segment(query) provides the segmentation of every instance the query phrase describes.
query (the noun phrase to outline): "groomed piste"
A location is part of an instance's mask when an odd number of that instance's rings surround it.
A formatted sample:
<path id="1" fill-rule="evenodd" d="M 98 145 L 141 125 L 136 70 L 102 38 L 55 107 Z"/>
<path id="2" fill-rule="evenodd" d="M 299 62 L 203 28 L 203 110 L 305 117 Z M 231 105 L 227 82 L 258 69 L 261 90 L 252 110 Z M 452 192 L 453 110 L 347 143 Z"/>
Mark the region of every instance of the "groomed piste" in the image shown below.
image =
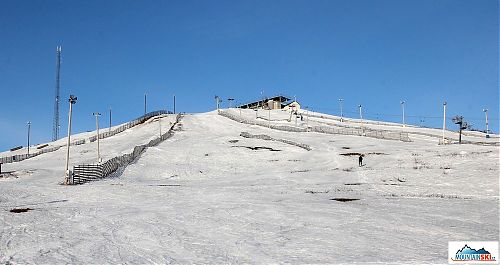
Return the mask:
<path id="1" fill-rule="evenodd" d="M 179 122 L 173 113 L 152 117 L 140 124 L 100 141 L 101 158 L 105 161 L 133 152 L 135 146 L 145 145 L 172 129 L 172 135 L 145 149 L 137 158 L 110 177 L 78 185 L 63 185 L 65 148 L 20 161 L 3 165 L 0 180 L 0 264 L 116 264 L 121 263 L 258 264 L 281 263 L 304 264 L 358 263 L 446 263 L 448 242 L 469 239 L 497 242 L 499 231 L 499 139 L 497 134 L 487 139 L 483 135 L 472 133 L 463 136 L 466 144 L 456 144 L 457 132 L 446 131 L 447 144 L 440 144 L 442 130 L 352 120 L 341 122 L 334 116 L 313 112 L 303 120 L 290 119 L 290 113 L 282 110 L 263 111 L 224 109 L 222 115 L 216 111 L 196 114 L 185 114 Z M 70 166 L 97 163 L 96 141 L 71 147 Z M 78 139 L 92 137 L 90 132 L 74 137 Z M 363 156 L 363 166 L 358 165 L 358 156 Z M 5 151 L 0 157 L 9 156 Z"/>

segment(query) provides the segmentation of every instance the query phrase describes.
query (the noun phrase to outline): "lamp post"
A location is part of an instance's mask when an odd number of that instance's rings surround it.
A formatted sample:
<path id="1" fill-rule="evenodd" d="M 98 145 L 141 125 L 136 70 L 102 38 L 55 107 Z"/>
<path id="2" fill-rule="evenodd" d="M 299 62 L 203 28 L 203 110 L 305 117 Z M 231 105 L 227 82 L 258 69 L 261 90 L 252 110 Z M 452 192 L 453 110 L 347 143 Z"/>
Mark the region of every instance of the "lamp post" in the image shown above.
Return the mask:
<path id="1" fill-rule="evenodd" d="M 268 126 L 270 129 L 271 123 L 271 108 L 269 108 L 268 111 Z"/>
<path id="2" fill-rule="evenodd" d="M 218 113 L 219 111 L 219 98 L 216 94 L 215 97 L 214 96 L 216 103 L 216 109 Z"/>
<path id="3" fill-rule="evenodd" d="M 307 106 L 305 107 L 306 111 L 306 122 L 307 132 L 309 129 L 309 121 L 308 123 L 309 119 L 309 115 L 307 114 L 309 114 L 308 110 L 309 112 L 309 107 Z"/>
<path id="4" fill-rule="evenodd" d="M 108 132 L 112 131 L 111 130 L 112 124 L 112 110 L 110 106 L 109 111 L 109 128 Z"/>
<path id="5" fill-rule="evenodd" d="M 29 159 L 30 149 L 30 131 L 31 123 L 29 120 L 27 123 L 28 127 L 27 142 L 27 155 Z"/>
<path id="6" fill-rule="evenodd" d="M 98 112 L 93 113 L 94 117 L 95 115 L 96 121 L 96 130 L 97 136 L 96 134 L 97 140 L 97 163 L 99 163 L 101 162 L 100 155 L 100 145 L 99 128 L 99 116 L 102 115 Z"/>
<path id="7" fill-rule="evenodd" d="M 359 107 L 359 113 L 362 126 L 363 124 L 362 108 L 362 105 L 361 104 L 357 107 Z"/>
<path id="8" fill-rule="evenodd" d="M 64 184 L 67 185 L 71 184 L 70 181 L 69 163 L 70 145 L 71 126 L 72 124 L 72 104 L 76 104 L 77 98 L 76 96 L 72 95 L 70 95 L 69 100 L 68 99 L 70 106 L 69 104 L 68 127 L 67 146 L 66 158 L 65 171 L 65 179 Z"/>
<path id="9" fill-rule="evenodd" d="M 344 99 L 339 98 L 341 99 L 339 99 L 340 109 L 340 113 L 341 119 L 340 117 L 340 122 L 343 122 L 343 105 L 342 103 Z"/>
<path id="10" fill-rule="evenodd" d="M 262 103 L 261 106 L 263 110 L 264 108 L 264 96 L 263 95 L 264 91 L 262 89 L 261 94 Z"/>
<path id="11" fill-rule="evenodd" d="M 447 101 L 443 102 L 443 122 L 442 139 L 442 143 L 445 144 L 446 142 L 445 138 L 446 122 L 446 110 L 447 102 L 445 102 Z"/>
<path id="12" fill-rule="evenodd" d="M 229 106 L 229 108 L 232 108 L 232 101 L 234 101 L 234 98 L 228 98 Z"/>
<path id="13" fill-rule="evenodd" d="M 400 103 L 402 107 L 402 117 L 403 127 L 407 126 L 405 124 L 405 101 L 401 101 Z"/>
<path id="14" fill-rule="evenodd" d="M 483 111 L 485 114 L 485 119 L 486 131 L 486 135 L 487 139 L 489 137 L 489 133 L 488 120 L 488 113 L 487 115 L 488 109 L 483 109 Z"/>
<path id="15" fill-rule="evenodd" d="M 147 93 L 145 93 L 144 96 L 144 114 L 148 113 L 147 112 Z"/>

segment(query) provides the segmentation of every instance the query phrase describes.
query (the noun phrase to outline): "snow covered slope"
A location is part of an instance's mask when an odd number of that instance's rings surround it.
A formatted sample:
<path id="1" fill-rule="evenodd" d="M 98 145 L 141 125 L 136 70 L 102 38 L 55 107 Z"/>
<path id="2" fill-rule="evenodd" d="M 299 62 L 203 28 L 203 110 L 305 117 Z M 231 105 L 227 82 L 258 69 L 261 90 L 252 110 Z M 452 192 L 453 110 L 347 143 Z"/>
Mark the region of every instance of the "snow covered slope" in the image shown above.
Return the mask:
<path id="1" fill-rule="evenodd" d="M 127 167 L 120 177 L 74 186 L 58 185 L 62 180 L 64 164 L 64 149 L 20 162 L 4 165 L 2 171 L 13 171 L 0 180 L 0 263 L 42 263 L 47 264 L 82 263 L 259 263 L 399 263 L 447 263 L 448 241 L 468 240 L 499 241 L 499 147 L 474 145 L 437 145 L 437 141 L 416 137 L 410 143 L 355 136 L 333 135 L 307 132 L 297 133 L 272 130 L 259 126 L 242 124 L 210 112 L 184 116 L 173 137 L 146 151 L 135 163 Z M 145 143 L 158 135 L 159 122 L 149 122 L 101 142 L 101 153 L 106 159 L 129 151 L 135 145 Z M 72 164 L 95 162 L 95 148 L 92 143 L 72 148 Z M 311 151 L 283 142 L 241 137 L 242 132 L 265 135 L 308 145 Z M 273 123 L 285 122 L 279 116 L 287 113 L 271 112 Z M 358 167 L 358 153 L 365 155 L 363 167 Z M 163 125 L 176 118 L 170 115 L 162 119 Z M 9 210 L 30 208 L 27 212 L 14 213 Z"/>

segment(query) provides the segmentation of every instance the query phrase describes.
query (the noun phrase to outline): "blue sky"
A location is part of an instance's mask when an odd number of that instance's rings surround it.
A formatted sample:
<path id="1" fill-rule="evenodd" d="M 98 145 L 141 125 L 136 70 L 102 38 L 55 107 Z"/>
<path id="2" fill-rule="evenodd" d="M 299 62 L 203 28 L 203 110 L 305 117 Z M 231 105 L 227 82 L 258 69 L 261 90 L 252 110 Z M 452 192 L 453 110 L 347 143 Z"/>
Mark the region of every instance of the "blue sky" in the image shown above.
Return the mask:
<path id="1" fill-rule="evenodd" d="M 357 105 L 362 104 L 366 118 L 396 121 L 401 119 L 400 99 L 406 100 L 407 119 L 410 123 L 441 127 L 442 101 L 448 101 L 448 117 L 459 114 L 479 129 L 484 129 L 484 107 L 489 109 L 490 129 L 499 133 L 499 5 L 497 0 L 321 0 L 177 1 L 19 1 L 1 0 L 0 5 L 0 150 L 26 144 L 26 121 L 32 121 L 32 143 L 48 142 L 52 135 L 55 76 L 55 48 L 59 45 L 63 46 L 61 78 L 61 136 L 66 134 L 68 104 L 67 99 L 70 93 L 77 95 L 78 101 L 74 109 L 74 132 L 93 130 L 96 124 L 91 112 L 105 112 L 101 126 L 107 126 L 107 111 L 112 107 L 114 124 L 128 121 L 143 114 L 143 94 L 148 92 L 148 110 L 172 109 L 172 94 L 176 95 L 178 112 L 206 112 L 214 109 L 214 95 L 243 102 L 258 98 L 262 89 L 267 96 L 281 93 L 296 98 L 304 105 L 321 112 L 339 114 L 338 98 L 344 98 L 344 109 L 347 116 L 357 116 Z M 454 127 L 450 120 L 447 126 Z"/>

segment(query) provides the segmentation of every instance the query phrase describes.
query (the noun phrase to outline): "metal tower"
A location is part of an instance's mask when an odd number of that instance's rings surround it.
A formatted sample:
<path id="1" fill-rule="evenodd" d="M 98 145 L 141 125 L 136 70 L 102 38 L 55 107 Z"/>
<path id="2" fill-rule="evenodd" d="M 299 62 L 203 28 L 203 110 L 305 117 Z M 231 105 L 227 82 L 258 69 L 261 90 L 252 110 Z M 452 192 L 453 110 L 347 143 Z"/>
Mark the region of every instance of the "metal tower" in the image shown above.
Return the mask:
<path id="1" fill-rule="evenodd" d="M 59 47 L 56 47 L 56 75 L 55 96 L 54 111 L 53 132 L 52 141 L 55 141 L 59 139 L 59 129 L 60 125 L 59 122 L 59 118 L 60 86 L 60 76 L 61 54 L 62 50 L 61 46 L 57 46 Z"/>

